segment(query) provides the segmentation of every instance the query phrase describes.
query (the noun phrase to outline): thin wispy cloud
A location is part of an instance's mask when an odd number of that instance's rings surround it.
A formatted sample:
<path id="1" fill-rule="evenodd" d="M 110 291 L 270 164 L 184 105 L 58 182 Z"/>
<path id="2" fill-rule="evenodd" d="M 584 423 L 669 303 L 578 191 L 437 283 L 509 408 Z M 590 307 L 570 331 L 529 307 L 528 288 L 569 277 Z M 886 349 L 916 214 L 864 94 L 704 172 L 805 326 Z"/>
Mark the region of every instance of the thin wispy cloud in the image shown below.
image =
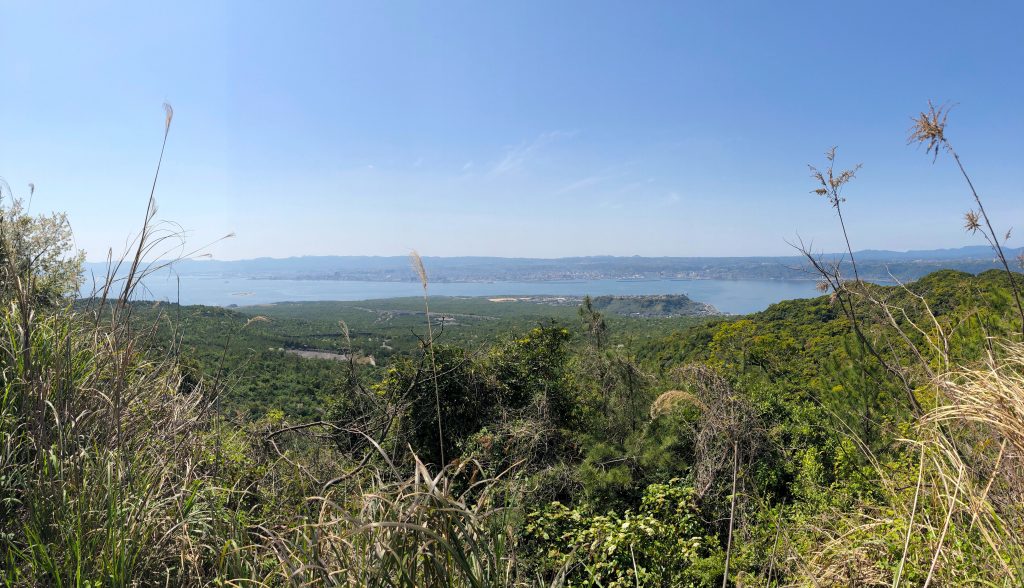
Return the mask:
<path id="1" fill-rule="evenodd" d="M 648 179 L 630 182 L 621 186 L 614 194 L 621 195 L 635 193 L 648 187 L 655 182 L 655 178 L 646 178 Z"/>
<path id="2" fill-rule="evenodd" d="M 604 209 L 609 209 L 614 210 L 623 208 L 624 204 L 623 200 L 613 199 L 606 199 L 598 203 L 598 207 Z"/>
<path id="3" fill-rule="evenodd" d="M 597 204 L 599 208 L 612 210 L 621 209 L 628 205 L 634 205 L 668 207 L 682 201 L 681 195 L 675 191 L 671 191 L 661 196 L 651 190 L 651 186 L 657 182 L 656 178 L 650 177 L 643 180 L 634 181 L 623 185 L 616 190 L 606 194 Z"/>
<path id="4" fill-rule="evenodd" d="M 550 131 L 541 134 L 533 141 L 509 148 L 504 157 L 490 171 L 490 175 L 501 175 L 517 171 L 523 168 L 525 164 L 535 157 L 538 152 L 555 142 L 575 136 L 576 132 L 572 131 Z"/>
<path id="5" fill-rule="evenodd" d="M 594 176 L 586 177 L 571 183 L 555 191 L 553 195 L 561 195 L 597 185 L 607 181 L 613 178 L 610 176 L 596 175 Z"/>
<path id="6" fill-rule="evenodd" d="M 614 183 L 615 180 L 625 180 L 630 174 L 630 170 L 635 166 L 635 162 L 631 161 L 626 163 L 610 166 L 600 172 L 580 179 L 572 182 L 553 192 L 553 195 L 562 195 L 576 191 L 582 190 L 607 183 Z"/>

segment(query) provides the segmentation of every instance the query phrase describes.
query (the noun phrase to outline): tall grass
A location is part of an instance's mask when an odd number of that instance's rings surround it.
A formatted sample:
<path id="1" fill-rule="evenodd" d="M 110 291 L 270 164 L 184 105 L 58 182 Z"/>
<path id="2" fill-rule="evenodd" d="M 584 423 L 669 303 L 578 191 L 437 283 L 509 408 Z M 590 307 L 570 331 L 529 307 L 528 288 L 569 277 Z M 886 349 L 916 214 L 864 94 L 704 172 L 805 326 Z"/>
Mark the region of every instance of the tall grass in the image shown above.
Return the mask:
<path id="1" fill-rule="evenodd" d="M 493 479 L 457 484 L 469 462 L 430 471 L 412 455 L 414 470 L 402 473 L 381 450 L 381 460 L 356 464 L 341 455 L 326 461 L 303 459 L 312 447 L 300 428 L 282 422 L 230 423 L 217 413 L 218 382 L 185 386 L 174 353 L 153 355 L 142 342 L 151 329 L 131 317 L 132 301 L 146 276 L 167 265 L 156 261 L 178 234 L 156 220 L 155 193 L 159 161 L 140 233 L 120 260 L 113 260 L 91 306 L 77 308 L 69 301 L 55 308 L 42 308 L 35 300 L 31 265 L 18 264 L 17 250 L 9 246 L 10 231 L 2 231 L 8 266 L 2 274 L 12 298 L 0 315 L 0 584 L 11 586 L 183 586 L 202 585 L 263 586 L 502 586 L 510 584 L 515 566 L 504 509 Z M 168 106 L 161 148 L 161 161 L 172 120 Z"/>
<path id="2" fill-rule="evenodd" d="M 429 354 L 431 366 L 431 377 L 433 382 L 438 433 L 438 444 L 440 461 L 442 465 L 446 464 L 442 418 L 440 404 L 440 394 L 438 384 L 437 364 L 434 349 L 435 343 L 429 304 L 429 297 L 428 290 L 429 282 L 427 273 L 421 257 L 418 252 L 412 251 L 409 256 L 414 269 L 419 277 L 423 290 L 423 296 L 427 330 L 426 339 L 422 342 Z"/>
<path id="3" fill-rule="evenodd" d="M 433 474 L 416 458 L 413 477 L 388 482 L 375 473 L 362 489 L 360 498 L 345 504 L 346 496 L 327 495 L 308 499 L 317 507 L 315 518 L 306 524 L 292 529 L 289 535 L 277 537 L 272 543 L 279 562 L 278 579 L 289 584 L 325 586 L 460 586 L 487 587 L 510 586 L 515 578 L 516 568 L 506 510 L 493 492 L 494 480 L 486 479 L 471 485 L 460 493 L 453 492 L 453 482 L 467 465 L 444 467 Z"/>
<path id="4" fill-rule="evenodd" d="M 994 334 L 997 326 L 977 316 L 972 323 L 981 326 L 980 332 L 934 314 L 926 298 L 901 285 L 914 307 L 902 306 L 858 278 L 854 264 L 854 281 L 843 277 L 839 264 L 829 265 L 802 248 L 871 354 L 906 391 L 915 416 L 903 440 L 906 460 L 885 466 L 869 454 L 879 484 L 877 496 L 850 509 L 825 513 L 788 530 L 794 536 L 813 537 L 818 547 L 792 547 L 789 574 L 799 583 L 818 585 L 941 586 L 965 585 L 1019 586 L 1024 580 L 1024 388 L 1024 345 Z M 915 118 L 908 143 L 925 145 L 929 154 L 950 153 L 968 186 L 973 206 L 965 215 L 967 232 L 980 233 L 1003 267 L 1017 318 L 1007 332 L 1024 332 L 1024 313 L 1020 293 L 1021 275 L 1012 272 L 1003 247 L 1009 236 L 996 233 L 989 214 L 945 132 L 949 109 L 929 104 L 929 109 Z M 831 150 L 827 173 L 811 168 L 819 186 L 814 192 L 828 197 L 833 207 L 839 212 L 839 191 L 853 176 L 853 172 L 834 175 L 831 168 L 835 150 Z M 884 328 L 862 332 L 864 315 L 873 314 Z M 981 359 L 962 354 L 966 347 L 985 350 Z M 979 345 L 964 345 L 965 339 L 980 339 Z M 840 215 L 842 236 L 850 241 Z"/>

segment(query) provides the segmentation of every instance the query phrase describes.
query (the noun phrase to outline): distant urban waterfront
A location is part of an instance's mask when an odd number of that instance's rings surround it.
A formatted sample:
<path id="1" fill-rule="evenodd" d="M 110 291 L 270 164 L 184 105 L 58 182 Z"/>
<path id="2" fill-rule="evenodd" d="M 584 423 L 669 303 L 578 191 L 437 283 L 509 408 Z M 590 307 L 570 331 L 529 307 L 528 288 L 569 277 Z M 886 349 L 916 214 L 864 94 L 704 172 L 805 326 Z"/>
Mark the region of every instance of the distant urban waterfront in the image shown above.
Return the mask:
<path id="1" fill-rule="evenodd" d="M 432 296 L 575 295 L 573 296 L 685 294 L 693 300 L 710 304 L 725 313 L 744 314 L 765 309 L 769 305 L 783 300 L 816 296 L 815 282 L 808 280 L 799 281 L 779 280 L 605 280 L 561 281 L 455 282 L 430 284 L 429 291 Z M 188 305 L 240 306 L 289 301 L 346 301 L 416 296 L 423 295 L 419 282 L 387 282 L 260 279 L 193 276 L 181 276 L 180 281 L 162 276 L 151 276 L 137 294 L 137 298 L 176 302 Z"/>

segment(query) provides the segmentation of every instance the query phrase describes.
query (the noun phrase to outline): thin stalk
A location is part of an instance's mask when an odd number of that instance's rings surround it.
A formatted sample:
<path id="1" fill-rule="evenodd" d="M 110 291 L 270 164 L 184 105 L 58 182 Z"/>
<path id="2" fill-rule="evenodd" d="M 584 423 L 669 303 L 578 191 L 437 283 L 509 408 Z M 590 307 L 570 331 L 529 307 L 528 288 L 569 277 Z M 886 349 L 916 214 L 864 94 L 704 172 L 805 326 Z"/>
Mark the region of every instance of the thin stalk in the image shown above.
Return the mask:
<path id="1" fill-rule="evenodd" d="M 781 523 L 782 515 L 785 504 L 784 501 L 780 506 L 776 524 L 777 528 L 777 531 L 773 546 L 767 578 L 767 583 L 766 585 L 770 587 L 776 561 L 776 556 L 781 534 Z"/>
<path id="2" fill-rule="evenodd" d="M 985 223 L 991 238 L 991 245 L 995 251 L 1008 276 L 1015 301 L 1021 320 L 1021 332 L 1024 337 L 1024 307 L 1014 274 L 1010 268 L 999 239 L 993 228 L 988 215 L 977 192 L 958 155 L 948 141 L 943 140 L 947 149 L 953 157 L 973 196 L 978 207 L 981 216 Z"/>
<path id="3" fill-rule="evenodd" d="M 861 282 L 857 268 L 855 259 L 852 248 L 845 225 L 839 202 L 835 206 L 847 248 L 855 277 L 855 281 L 859 284 Z"/>
<path id="4" fill-rule="evenodd" d="M 980 514 L 980 510 L 987 499 L 992 486 L 999 472 L 1004 455 L 1008 440 L 1004 438 L 1001 444 L 999 453 L 996 460 L 991 474 L 981 495 L 980 499 L 974 507 L 970 526 L 969 530 L 973 528 Z"/>
<path id="5" fill-rule="evenodd" d="M 913 528 L 913 525 L 916 514 L 920 492 L 922 486 L 924 465 L 924 445 L 922 443 L 919 469 L 919 473 L 908 526 L 903 552 L 893 584 L 893 588 L 898 588 L 908 553 L 910 540 Z"/>
<path id="6" fill-rule="evenodd" d="M 439 397 L 439 387 L 437 379 L 437 367 L 433 344 L 432 325 L 429 307 L 428 285 L 429 281 L 421 256 L 415 251 L 411 251 L 410 256 L 413 267 L 420 279 L 423 290 L 424 303 L 427 326 L 427 336 L 426 345 L 430 355 L 435 397 L 435 403 L 438 432 L 439 453 L 442 467 L 446 463 L 445 459 L 442 422 Z"/>
<path id="7" fill-rule="evenodd" d="M 426 286 L 424 286 L 424 301 L 427 326 L 427 342 L 431 360 L 432 374 L 435 396 L 435 404 L 438 432 L 438 438 L 440 459 L 441 463 L 439 465 L 443 466 L 446 462 L 445 457 L 442 421 L 439 398 L 439 387 L 437 377 L 437 367 L 434 350 L 431 320 Z"/>
<path id="8" fill-rule="evenodd" d="M 736 491 L 738 472 L 738 442 L 734 440 L 733 445 L 734 452 L 732 490 L 727 547 L 724 569 L 722 588 L 726 588 L 728 582 L 731 551 L 733 536 L 734 519 L 736 502 Z"/>
<path id="9" fill-rule="evenodd" d="M 923 588 L 928 588 L 934 575 L 944 544 L 945 539 L 950 525 L 956 503 L 956 499 L 959 492 L 964 473 L 964 469 L 961 465 L 956 485 L 950 499 L 948 510 L 934 555 Z"/>
<path id="10" fill-rule="evenodd" d="M 147 205 L 146 214 L 133 261 L 128 273 L 119 303 L 120 308 L 124 307 L 137 283 L 134 278 L 142 261 L 143 254 L 146 250 L 147 241 L 151 225 L 151 221 L 155 213 L 155 191 L 165 152 L 170 126 L 173 116 L 173 109 L 166 102 L 164 105 L 166 113 L 165 128 L 157 164 Z"/>

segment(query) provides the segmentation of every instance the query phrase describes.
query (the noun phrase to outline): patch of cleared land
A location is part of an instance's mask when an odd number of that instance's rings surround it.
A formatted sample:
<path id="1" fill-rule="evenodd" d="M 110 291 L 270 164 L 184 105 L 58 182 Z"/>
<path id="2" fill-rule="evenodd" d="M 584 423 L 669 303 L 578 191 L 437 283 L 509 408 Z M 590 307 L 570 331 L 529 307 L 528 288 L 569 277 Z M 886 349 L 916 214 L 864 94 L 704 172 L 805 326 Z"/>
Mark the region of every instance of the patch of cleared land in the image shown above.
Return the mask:
<path id="1" fill-rule="evenodd" d="M 315 350 L 293 349 L 285 349 L 287 353 L 310 359 L 318 359 L 338 361 L 349 361 L 349 356 L 346 354 Z M 372 356 L 355 356 L 355 362 L 361 364 L 377 365 Z"/>

